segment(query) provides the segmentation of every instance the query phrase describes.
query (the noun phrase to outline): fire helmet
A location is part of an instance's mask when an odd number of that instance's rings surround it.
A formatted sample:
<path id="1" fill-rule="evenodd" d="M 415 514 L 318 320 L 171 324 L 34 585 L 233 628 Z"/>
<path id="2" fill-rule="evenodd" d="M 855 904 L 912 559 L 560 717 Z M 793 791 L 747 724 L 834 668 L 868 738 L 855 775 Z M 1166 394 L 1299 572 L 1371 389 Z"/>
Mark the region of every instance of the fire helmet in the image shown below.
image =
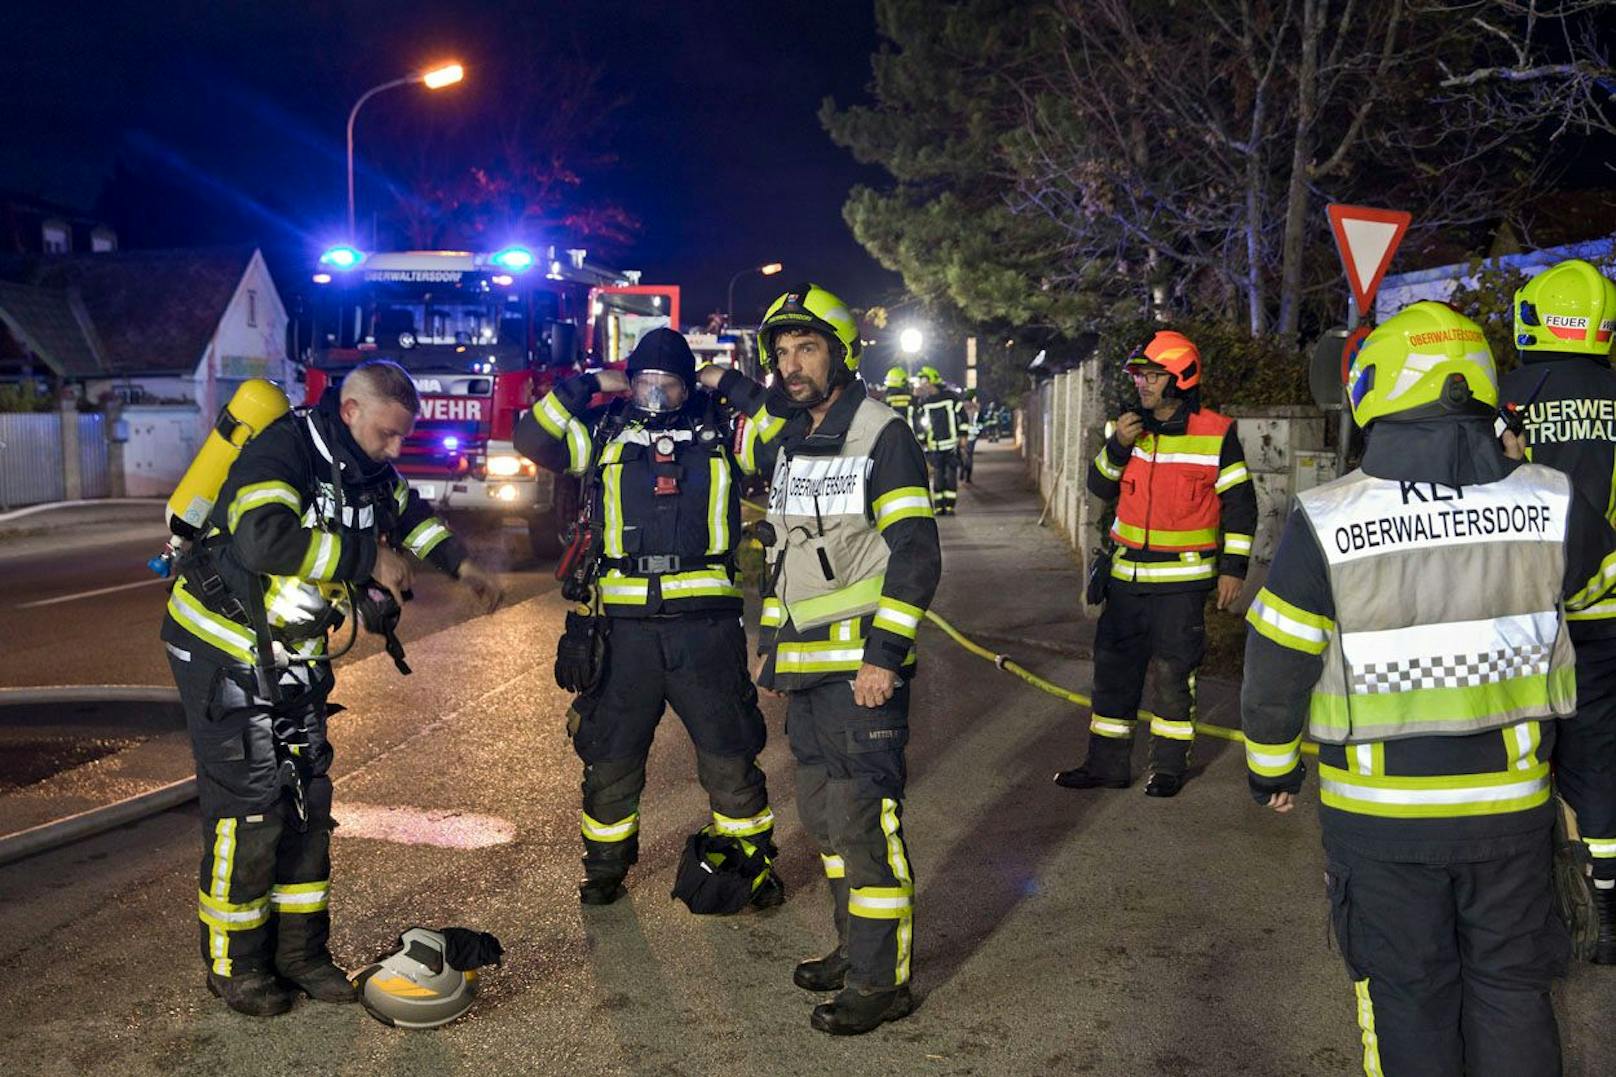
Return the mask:
<path id="1" fill-rule="evenodd" d="M 1133 352 L 1125 362 L 1124 367 L 1129 372 L 1149 366 L 1159 367 L 1172 375 L 1171 386 L 1179 391 L 1186 391 L 1200 385 L 1201 361 L 1197 346 L 1181 333 L 1169 330 L 1157 332 L 1147 344 Z"/>
<path id="2" fill-rule="evenodd" d="M 919 369 L 918 376 L 922 381 L 928 382 L 935 386 L 940 386 L 944 384 L 944 379 L 936 367 L 927 364 Z"/>
<path id="3" fill-rule="evenodd" d="M 1416 419 L 1496 408 L 1499 396 L 1496 365 L 1483 331 L 1476 323 L 1445 304 L 1431 301 L 1413 303 L 1372 331 L 1350 361 L 1346 389 L 1355 420 L 1361 428 L 1380 418 Z"/>
<path id="4" fill-rule="evenodd" d="M 1572 259 L 1558 263 L 1535 276 L 1515 293 L 1513 305 L 1515 342 L 1520 351 L 1548 351 L 1604 356 L 1611 353 L 1613 332 L 1616 328 L 1616 286 L 1587 261 Z"/>
<path id="5" fill-rule="evenodd" d="M 901 389 L 909 386 L 909 377 L 905 369 L 899 366 L 893 366 L 887 372 L 884 379 L 884 386 L 889 389 Z"/>
<path id="6" fill-rule="evenodd" d="M 363 1004 L 372 1016 L 386 1024 L 411 1029 L 435 1028 L 454 1020 L 469 1010 L 476 991 L 477 973 L 474 969 L 460 970 L 449 965 L 447 940 L 440 931 L 416 926 L 404 932 L 399 939 L 399 948 L 358 972 L 353 978 Z"/>
<path id="7" fill-rule="evenodd" d="M 780 332 L 794 329 L 815 331 L 825 335 L 830 343 L 833 361 L 833 385 L 837 380 L 837 358 L 846 372 L 842 379 L 857 373 L 862 344 L 857 324 L 847 305 L 833 293 L 812 283 L 803 283 L 784 293 L 771 304 L 758 330 L 761 362 L 765 369 L 773 365 L 774 337 Z"/>

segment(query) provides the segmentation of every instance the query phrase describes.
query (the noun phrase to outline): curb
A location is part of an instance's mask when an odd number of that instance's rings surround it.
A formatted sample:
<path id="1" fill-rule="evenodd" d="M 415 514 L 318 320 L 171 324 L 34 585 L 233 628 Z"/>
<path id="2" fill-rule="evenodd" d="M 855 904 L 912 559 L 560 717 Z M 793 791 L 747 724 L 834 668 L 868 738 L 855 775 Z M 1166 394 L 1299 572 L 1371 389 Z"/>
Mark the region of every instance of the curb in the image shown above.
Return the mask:
<path id="1" fill-rule="evenodd" d="M 196 778 L 190 777 L 119 801 L 34 827 L 0 838 L 0 865 L 52 850 L 171 809 L 197 797 Z"/>
<path id="2" fill-rule="evenodd" d="M 178 690 L 170 687 L 134 685 L 105 685 L 69 686 L 0 687 L 0 706 L 81 701 L 90 702 L 180 702 Z"/>
<path id="3" fill-rule="evenodd" d="M 68 501 L 49 502 L 0 513 L 0 526 L 15 520 L 45 512 L 61 509 L 112 506 L 160 506 L 166 503 L 163 498 L 100 498 Z"/>

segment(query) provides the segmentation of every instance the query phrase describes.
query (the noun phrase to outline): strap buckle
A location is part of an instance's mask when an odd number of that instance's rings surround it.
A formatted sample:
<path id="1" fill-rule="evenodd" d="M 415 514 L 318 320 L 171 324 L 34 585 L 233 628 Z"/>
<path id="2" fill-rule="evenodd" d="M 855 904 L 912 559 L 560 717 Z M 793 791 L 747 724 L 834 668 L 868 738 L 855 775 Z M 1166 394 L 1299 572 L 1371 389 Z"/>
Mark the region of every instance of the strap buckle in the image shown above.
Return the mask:
<path id="1" fill-rule="evenodd" d="M 641 555 L 636 558 L 636 573 L 642 575 L 656 575 L 676 573 L 681 571 L 682 558 L 676 554 L 658 554 L 656 555 Z"/>

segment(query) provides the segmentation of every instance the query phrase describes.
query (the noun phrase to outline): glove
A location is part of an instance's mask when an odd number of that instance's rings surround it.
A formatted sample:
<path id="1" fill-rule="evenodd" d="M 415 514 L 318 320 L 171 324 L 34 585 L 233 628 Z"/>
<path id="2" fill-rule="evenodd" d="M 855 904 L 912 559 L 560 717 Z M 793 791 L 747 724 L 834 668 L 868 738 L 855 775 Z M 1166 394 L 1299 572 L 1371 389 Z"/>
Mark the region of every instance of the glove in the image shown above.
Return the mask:
<path id="1" fill-rule="evenodd" d="M 1283 792 L 1295 795 L 1299 793 L 1302 787 L 1306 773 L 1306 768 L 1304 762 L 1298 761 L 1293 771 L 1282 778 L 1271 778 L 1261 777 L 1248 771 L 1248 785 L 1251 796 L 1258 805 L 1266 805 L 1272 794 Z"/>
<path id="2" fill-rule="evenodd" d="M 576 694 L 582 694 L 594 688 L 599 681 L 605 658 L 605 643 L 604 634 L 596 618 L 571 612 L 566 615 L 565 630 L 558 642 L 554 673 L 557 685 L 564 690 Z"/>

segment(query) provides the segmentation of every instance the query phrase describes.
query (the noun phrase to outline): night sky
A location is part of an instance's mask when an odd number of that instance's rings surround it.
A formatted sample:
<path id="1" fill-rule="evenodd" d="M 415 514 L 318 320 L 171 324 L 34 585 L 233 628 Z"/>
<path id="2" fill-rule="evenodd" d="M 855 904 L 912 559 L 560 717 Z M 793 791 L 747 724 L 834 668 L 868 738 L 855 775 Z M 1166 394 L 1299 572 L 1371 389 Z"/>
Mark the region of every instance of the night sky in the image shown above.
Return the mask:
<path id="1" fill-rule="evenodd" d="M 153 246 L 254 241 L 265 248 L 284 279 L 341 232 L 345 208 L 343 127 L 351 103 L 368 87 L 452 57 L 467 65 L 467 83 L 435 95 L 411 86 L 378 96 L 361 112 L 356 140 L 360 166 L 359 216 L 387 200 L 388 164 L 414 132 L 478 94 L 554 91 L 544 80 L 546 57 L 601 66 L 601 96 L 619 102 L 597 142 L 620 160 L 584 180 L 640 219 L 643 229 L 614 266 L 643 269 L 646 281 L 684 285 L 687 323 L 723 306 L 725 285 L 734 271 L 776 259 L 788 265 L 782 279 L 742 278 L 736 293 L 737 318 L 755 318 L 780 284 L 811 277 L 840 290 L 855 306 L 898 299 L 902 283 L 871 260 L 850 236 L 839 211 L 852 184 L 883 180 L 828 140 L 815 114 L 827 94 L 844 104 L 864 99 L 877 40 L 870 0 L 781 5 L 699 0 L 675 3 L 271 2 L 34 2 L 6 4 L 7 58 L 0 71 L 6 128 L 0 159 L 0 186 L 85 208 L 94 207 L 117 161 L 161 190 L 160 205 L 143 218 Z"/>

